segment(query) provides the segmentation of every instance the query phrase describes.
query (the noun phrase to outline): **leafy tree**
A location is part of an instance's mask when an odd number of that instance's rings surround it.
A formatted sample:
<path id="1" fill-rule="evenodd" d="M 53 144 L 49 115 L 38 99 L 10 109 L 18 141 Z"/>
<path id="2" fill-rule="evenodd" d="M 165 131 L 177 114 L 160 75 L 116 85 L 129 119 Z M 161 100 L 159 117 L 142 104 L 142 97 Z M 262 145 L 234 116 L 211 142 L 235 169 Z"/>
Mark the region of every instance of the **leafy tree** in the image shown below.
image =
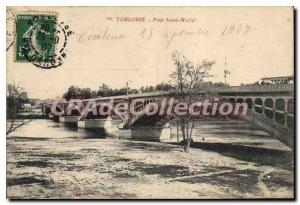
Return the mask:
<path id="1" fill-rule="evenodd" d="M 63 96 L 66 100 L 75 99 L 88 99 L 94 97 L 96 97 L 96 92 L 92 92 L 90 88 L 80 88 L 77 86 L 70 86 L 68 90 Z"/>
<path id="2" fill-rule="evenodd" d="M 140 90 L 143 92 L 154 92 L 155 90 L 154 86 L 145 86 L 147 87 L 142 87 Z"/>
<path id="3" fill-rule="evenodd" d="M 90 99 L 92 97 L 91 93 L 91 89 L 89 88 L 82 88 L 81 90 L 80 88 L 81 99 Z"/>
<path id="4" fill-rule="evenodd" d="M 78 99 L 80 98 L 79 94 L 80 96 L 80 88 L 77 86 L 71 86 L 71 88 L 70 86 L 68 90 L 63 96 L 64 98 L 68 100 L 73 99 Z"/>
<path id="5" fill-rule="evenodd" d="M 155 87 L 155 91 L 172 91 L 173 90 L 173 86 L 172 85 L 167 83 L 161 82 L 161 83 L 156 85 Z"/>
<path id="6" fill-rule="evenodd" d="M 8 84 L 7 89 L 7 95 L 6 99 L 7 103 L 7 123 L 9 124 L 7 128 L 6 134 L 8 134 L 14 131 L 18 128 L 29 122 L 30 121 L 26 121 L 19 115 L 21 111 L 22 105 L 26 103 L 29 103 L 30 101 L 26 92 L 20 87 L 14 84 Z"/>
<path id="7" fill-rule="evenodd" d="M 229 85 L 222 82 L 218 82 L 214 83 L 210 81 L 206 82 L 205 82 L 195 85 L 195 89 L 199 92 L 203 92 L 204 91 L 211 94 L 212 93 L 213 93 L 218 90 L 223 89 L 229 88 L 230 87 Z"/>
<path id="8" fill-rule="evenodd" d="M 97 91 L 93 91 L 95 90 L 91 91 L 91 98 L 97 98 Z"/>
<path id="9" fill-rule="evenodd" d="M 105 97 L 107 96 L 111 96 L 112 92 L 112 89 L 107 85 L 103 83 L 99 88 L 97 92 L 97 96 Z"/>
<path id="10" fill-rule="evenodd" d="M 215 62 L 213 61 L 204 60 L 200 63 L 195 64 L 182 55 L 177 51 L 172 54 L 172 58 L 175 66 L 175 70 L 170 76 L 173 82 L 173 86 L 177 91 L 179 101 L 185 102 L 189 105 L 195 100 L 198 90 L 198 89 L 202 87 L 205 78 L 210 77 L 209 73 L 213 66 Z M 177 126 L 179 126 L 181 130 L 184 143 L 185 141 L 184 150 L 186 152 L 188 152 L 192 138 L 191 138 L 194 125 L 194 116 L 184 116 L 177 119 Z"/>
<path id="11" fill-rule="evenodd" d="M 112 96 L 125 95 L 127 94 L 127 89 L 128 88 L 124 87 L 119 89 L 114 89 L 112 93 Z"/>

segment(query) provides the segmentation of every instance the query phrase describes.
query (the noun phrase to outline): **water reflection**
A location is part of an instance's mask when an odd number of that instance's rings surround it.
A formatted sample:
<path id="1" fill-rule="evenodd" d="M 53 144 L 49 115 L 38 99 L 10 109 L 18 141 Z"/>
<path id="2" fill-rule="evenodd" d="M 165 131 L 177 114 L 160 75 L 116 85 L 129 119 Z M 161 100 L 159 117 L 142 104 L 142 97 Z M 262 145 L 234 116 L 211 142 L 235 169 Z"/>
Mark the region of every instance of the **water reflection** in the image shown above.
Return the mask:
<path id="1" fill-rule="evenodd" d="M 51 120 L 43 119 L 37 119 L 25 125 L 9 135 L 7 137 L 19 136 L 31 138 L 33 137 L 46 138 L 68 138 L 95 139 L 114 138 L 131 139 L 131 132 L 128 130 L 106 130 L 103 128 L 97 128 L 85 129 L 77 128 L 77 123 L 59 123 Z"/>
<path id="2" fill-rule="evenodd" d="M 74 124 L 67 124 L 55 122 L 51 120 L 39 119 L 37 119 L 25 125 L 9 135 L 8 137 L 12 136 L 33 137 L 55 138 L 106 138 L 104 130 L 98 129 L 89 130 L 85 129 L 78 129 L 76 125 Z"/>

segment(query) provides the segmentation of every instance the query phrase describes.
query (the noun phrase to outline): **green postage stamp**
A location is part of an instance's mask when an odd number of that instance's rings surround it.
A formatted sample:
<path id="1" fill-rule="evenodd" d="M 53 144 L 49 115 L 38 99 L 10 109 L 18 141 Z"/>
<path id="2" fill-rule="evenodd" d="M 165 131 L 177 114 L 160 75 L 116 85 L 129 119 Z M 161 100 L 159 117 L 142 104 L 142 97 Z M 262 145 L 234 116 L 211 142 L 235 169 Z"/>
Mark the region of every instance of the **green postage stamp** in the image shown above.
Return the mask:
<path id="1" fill-rule="evenodd" d="M 16 17 L 16 45 L 15 60 L 18 62 L 29 62 L 48 63 L 54 60 L 55 56 L 55 43 L 56 21 L 56 15 L 26 14 L 18 14 Z"/>

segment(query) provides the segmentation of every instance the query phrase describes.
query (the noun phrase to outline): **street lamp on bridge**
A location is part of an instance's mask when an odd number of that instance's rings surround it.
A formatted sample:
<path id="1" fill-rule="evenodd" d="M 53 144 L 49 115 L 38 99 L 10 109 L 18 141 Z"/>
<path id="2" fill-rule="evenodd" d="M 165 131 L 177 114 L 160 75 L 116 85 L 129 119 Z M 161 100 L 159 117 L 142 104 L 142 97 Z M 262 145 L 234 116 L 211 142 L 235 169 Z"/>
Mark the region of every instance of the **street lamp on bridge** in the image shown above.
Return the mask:
<path id="1" fill-rule="evenodd" d="M 225 57 L 225 65 L 224 74 L 225 84 L 227 84 L 226 78 L 228 77 L 226 76 L 231 74 L 231 72 L 227 69 L 227 65 L 226 56 Z"/>
<path id="2" fill-rule="evenodd" d="M 126 94 L 128 97 L 129 91 L 129 82 L 133 82 L 130 80 L 126 82 Z"/>

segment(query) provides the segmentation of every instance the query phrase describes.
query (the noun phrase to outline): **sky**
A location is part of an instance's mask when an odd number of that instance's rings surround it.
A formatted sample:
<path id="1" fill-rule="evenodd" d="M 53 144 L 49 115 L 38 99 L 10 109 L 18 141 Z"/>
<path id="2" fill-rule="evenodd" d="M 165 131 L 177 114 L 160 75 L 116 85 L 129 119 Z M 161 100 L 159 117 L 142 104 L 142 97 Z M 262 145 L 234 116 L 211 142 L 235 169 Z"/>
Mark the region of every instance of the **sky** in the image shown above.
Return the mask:
<path id="1" fill-rule="evenodd" d="M 212 60 L 216 62 L 211 71 L 213 77 L 206 79 L 215 82 L 224 81 L 225 56 L 227 60 L 227 68 L 231 73 L 227 78 L 227 82 L 231 85 L 239 85 L 243 83 L 253 83 L 264 77 L 282 76 L 293 75 L 294 66 L 293 39 L 293 7 L 212 7 L 208 8 L 202 7 L 122 7 L 9 7 L 14 15 L 28 13 L 34 14 L 49 13 L 57 16 L 59 22 L 69 25 L 69 30 L 75 32 L 68 39 L 66 47 L 66 57 L 61 66 L 51 69 L 41 69 L 28 62 L 15 62 L 16 47 L 15 43 L 7 52 L 7 82 L 19 85 L 28 93 L 29 97 L 43 99 L 59 97 L 72 85 L 97 89 L 103 83 L 107 84 L 113 88 L 123 88 L 129 81 L 129 87 L 134 88 L 149 85 L 154 85 L 161 82 L 168 82 L 170 73 L 175 69 L 171 56 L 174 51 L 178 51 L 193 62 L 197 63 L 205 59 Z M 7 25 L 7 33 L 15 34 L 14 21 L 10 21 Z M 181 18 L 185 18 L 185 22 L 178 22 Z M 63 46 L 59 44 L 57 49 Z"/>

